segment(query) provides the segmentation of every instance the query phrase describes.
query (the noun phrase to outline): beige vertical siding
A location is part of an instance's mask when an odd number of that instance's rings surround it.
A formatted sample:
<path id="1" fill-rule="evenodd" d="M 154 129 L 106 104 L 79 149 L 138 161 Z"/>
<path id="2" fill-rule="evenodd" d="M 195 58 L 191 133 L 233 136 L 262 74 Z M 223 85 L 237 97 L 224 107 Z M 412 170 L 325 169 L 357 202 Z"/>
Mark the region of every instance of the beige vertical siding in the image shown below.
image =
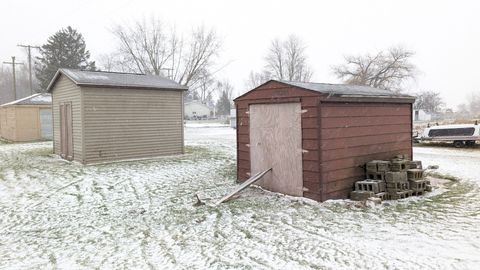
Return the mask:
<path id="1" fill-rule="evenodd" d="M 82 144 L 83 140 L 82 131 L 82 108 L 81 91 L 79 87 L 77 86 L 70 80 L 63 75 L 61 75 L 55 85 L 52 92 L 52 102 L 53 122 L 54 154 L 60 154 L 60 123 L 59 104 L 63 102 L 72 102 L 73 126 L 73 140 L 74 160 L 76 161 L 83 162 L 83 157 Z"/>
<path id="2" fill-rule="evenodd" d="M 16 117 L 15 108 L 8 106 L 10 107 L 6 107 L 0 108 L 0 137 L 7 140 L 11 141 L 15 141 L 16 139 L 16 133 L 15 128 L 16 126 L 15 115 Z"/>
<path id="3" fill-rule="evenodd" d="M 15 106 L 16 114 L 16 140 L 14 141 L 20 142 L 35 141 L 41 139 L 40 134 L 39 112 L 39 108 L 35 106 L 25 106 Z"/>
<path id="4" fill-rule="evenodd" d="M 84 117 L 85 163 L 107 162 L 117 160 L 155 157 L 163 155 L 179 154 L 183 152 L 182 91 L 106 88 L 83 87 Z"/>

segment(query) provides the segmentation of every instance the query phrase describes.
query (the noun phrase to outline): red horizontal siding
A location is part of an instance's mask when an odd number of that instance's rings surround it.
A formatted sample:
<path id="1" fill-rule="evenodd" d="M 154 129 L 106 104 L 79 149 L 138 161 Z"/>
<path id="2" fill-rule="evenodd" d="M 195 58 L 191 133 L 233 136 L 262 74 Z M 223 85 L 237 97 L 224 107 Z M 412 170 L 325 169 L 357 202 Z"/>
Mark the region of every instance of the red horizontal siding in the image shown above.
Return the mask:
<path id="1" fill-rule="evenodd" d="M 411 124 L 392 124 L 388 125 L 382 125 L 381 129 L 374 126 L 347 127 L 333 128 L 323 128 L 321 131 L 321 135 L 322 139 L 343 138 L 362 136 L 367 136 L 387 134 L 393 134 L 405 132 L 410 133 Z"/>
<path id="2" fill-rule="evenodd" d="M 353 187 L 354 182 L 365 178 L 364 163 L 374 159 L 390 159 L 399 154 L 411 155 L 411 119 L 410 104 L 377 104 L 367 103 L 363 104 L 353 103 L 321 103 L 321 126 L 320 135 L 322 139 L 320 147 L 322 162 L 321 170 L 322 174 L 322 185 L 324 192 L 324 199 L 346 198 Z"/>
<path id="3" fill-rule="evenodd" d="M 322 118 L 322 128 L 330 128 L 353 127 L 375 127 L 380 128 L 385 125 L 404 124 L 410 124 L 412 120 L 411 120 L 410 116 L 391 116 L 385 115 L 383 116 L 366 116 L 339 117 L 327 118 Z"/>
<path id="4" fill-rule="evenodd" d="M 411 141 L 411 133 L 396 133 L 392 134 L 388 134 L 367 136 L 350 137 L 346 138 L 330 139 L 322 140 L 321 146 L 322 150 L 343 149 L 359 146 L 363 146 L 381 144 L 397 142 L 399 144 L 403 144 Z"/>
<path id="5" fill-rule="evenodd" d="M 326 105 L 322 107 L 322 118 L 342 117 L 371 116 L 383 116 L 387 115 L 394 116 L 410 116 L 410 104 L 395 104 L 395 106 L 391 106 L 390 104 L 358 104 L 352 105 L 351 103 L 347 104 L 338 104 L 332 103 Z M 349 109 L 342 110 L 347 107 Z"/>

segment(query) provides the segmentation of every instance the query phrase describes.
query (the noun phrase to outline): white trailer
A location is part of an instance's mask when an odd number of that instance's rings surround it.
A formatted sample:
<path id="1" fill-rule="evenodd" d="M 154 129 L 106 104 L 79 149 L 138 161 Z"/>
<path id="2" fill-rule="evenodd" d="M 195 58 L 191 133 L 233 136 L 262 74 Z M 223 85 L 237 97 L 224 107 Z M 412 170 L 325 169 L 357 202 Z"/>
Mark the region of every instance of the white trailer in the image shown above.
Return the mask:
<path id="1" fill-rule="evenodd" d="M 426 128 L 420 138 L 420 141 L 443 141 L 452 142 L 455 147 L 473 146 L 477 140 L 480 140 L 480 127 L 477 122 L 474 124 L 465 124 L 451 125 L 433 126 Z"/>

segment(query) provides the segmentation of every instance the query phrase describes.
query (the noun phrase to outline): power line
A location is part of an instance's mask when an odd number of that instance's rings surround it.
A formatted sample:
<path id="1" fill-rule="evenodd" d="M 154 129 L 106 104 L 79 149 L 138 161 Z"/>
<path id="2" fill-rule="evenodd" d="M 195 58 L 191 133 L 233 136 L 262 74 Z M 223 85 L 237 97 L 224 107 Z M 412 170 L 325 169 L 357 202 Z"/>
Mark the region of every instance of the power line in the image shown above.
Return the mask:
<path id="1" fill-rule="evenodd" d="M 32 73 L 32 65 L 31 54 L 31 50 L 32 48 L 36 49 L 40 49 L 40 47 L 39 46 L 25 45 L 20 44 L 16 46 L 20 47 L 27 48 L 28 54 L 28 60 L 29 78 L 29 82 L 30 90 L 31 94 L 34 94 L 33 90 Z"/>
<path id="2" fill-rule="evenodd" d="M 23 65 L 23 63 L 16 63 L 15 60 L 15 56 L 12 56 L 12 62 L 3 62 L 3 64 L 10 64 L 12 65 L 13 83 L 14 100 L 17 100 L 16 81 L 16 75 L 15 73 L 16 65 Z"/>

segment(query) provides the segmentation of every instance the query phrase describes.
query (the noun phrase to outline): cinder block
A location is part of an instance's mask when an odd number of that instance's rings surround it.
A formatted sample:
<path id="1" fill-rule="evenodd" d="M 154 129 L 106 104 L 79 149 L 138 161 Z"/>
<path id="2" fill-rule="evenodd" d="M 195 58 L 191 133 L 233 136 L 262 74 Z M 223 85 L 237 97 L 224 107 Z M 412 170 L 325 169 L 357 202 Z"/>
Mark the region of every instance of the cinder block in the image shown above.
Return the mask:
<path id="1" fill-rule="evenodd" d="M 386 192 L 382 192 L 375 194 L 375 197 L 380 198 L 382 200 L 388 200 L 388 193 Z"/>
<path id="2" fill-rule="evenodd" d="M 416 192 L 423 192 L 426 188 L 427 185 L 425 180 L 409 180 L 410 189 Z"/>
<path id="3" fill-rule="evenodd" d="M 368 179 L 375 180 L 380 180 L 385 181 L 385 172 L 370 172 L 368 170 L 366 175 Z"/>
<path id="4" fill-rule="evenodd" d="M 366 163 L 366 170 L 367 172 L 371 172 L 373 173 L 378 171 L 377 166 L 377 162 L 376 160 L 372 160 L 372 161 Z"/>
<path id="5" fill-rule="evenodd" d="M 410 161 L 409 164 L 410 169 L 423 169 L 422 164 L 422 162 L 420 161 Z"/>
<path id="6" fill-rule="evenodd" d="M 412 195 L 411 191 L 401 191 L 399 192 L 393 193 L 389 193 L 389 198 L 392 200 L 403 199 L 407 198 Z"/>
<path id="7" fill-rule="evenodd" d="M 373 197 L 375 196 L 374 192 L 370 191 L 352 191 L 350 194 L 350 198 L 355 201 L 361 201 L 366 200 L 371 197 Z"/>
<path id="8" fill-rule="evenodd" d="M 385 172 L 390 170 L 390 161 L 378 160 L 372 160 L 366 164 L 366 171 L 369 172 L 373 173 L 378 172 Z"/>
<path id="9" fill-rule="evenodd" d="M 399 172 L 406 171 L 408 168 L 409 170 L 409 164 L 408 160 L 399 159 L 395 159 L 391 161 L 391 163 L 390 170 L 395 172 Z"/>
<path id="10" fill-rule="evenodd" d="M 423 175 L 424 171 L 421 169 L 408 169 L 407 172 L 407 176 L 408 180 L 419 180 L 423 179 Z"/>
<path id="11" fill-rule="evenodd" d="M 386 172 L 385 175 L 385 180 L 387 183 L 390 182 L 407 182 L 407 172 L 405 171 L 401 171 L 403 172 Z"/>
<path id="12" fill-rule="evenodd" d="M 433 189 L 431 185 L 426 185 L 425 191 L 427 192 L 431 192 Z"/>
<path id="13" fill-rule="evenodd" d="M 391 193 L 395 193 L 411 189 L 408 182 L 387 182 L 386 184 L 386 188 L 387 192 Z"/>
<path id="14" fill-rule="evenodd" d="M 385 184 L 383 181 L 379 180 L 373 180 L 367 179 L 363 181 L 357 181 L 355 184 L 355 190 L 358 191 L 372 191 L 375 193 L 384 192 L 385 190 Z"/>
<path id="15" fill-rule="evenodd" d="M 412 196 L 419 196 L 423 195 L 425 191 L 412 191 Z"/>

